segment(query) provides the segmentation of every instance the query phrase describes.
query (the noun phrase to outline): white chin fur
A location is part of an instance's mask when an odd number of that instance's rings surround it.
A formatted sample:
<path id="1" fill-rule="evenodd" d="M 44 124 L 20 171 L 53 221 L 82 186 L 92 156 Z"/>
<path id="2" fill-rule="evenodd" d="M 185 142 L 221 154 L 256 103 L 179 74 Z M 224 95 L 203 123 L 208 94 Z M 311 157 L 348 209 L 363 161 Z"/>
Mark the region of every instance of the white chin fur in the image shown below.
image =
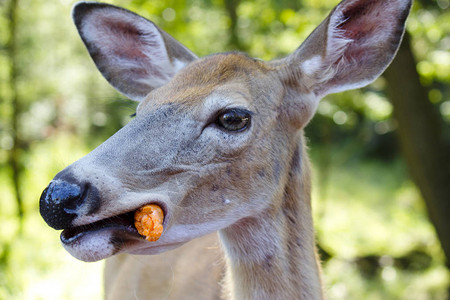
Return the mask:
<path id="1" fill-rule="evenodd" d="M 121 245 L 120 250 L 111 243 L 113 236 L 113 231 L 105 230 L 100 230 L 95 232 L 90 232 L 80 237 L 69 244 L 62 243 L 63 247 L 74 257 L 85 262 L 95 262 L 109 257 L 116 254 L 126 252 L 126 253 L 142 255 L 153 255 L 177 248 L 184 244 L 186 242 L 180 242 L 164 243 L 164 237 L 157 242 L 138 241 L 134 241 L 134 243 L 128 243 Z"/>
<path id="2" fill-rule="evenodd" d="M 98 261 L 119 253 L 123 253 L 151 255 L 157 254 L 174 249 L 197 237 L 205 235 L 211 232 L 211 227 L 214 230 L 220 229 L 224 225 L 220 222 L 216 223 L 209 223 L 204 226 L 184 225 L 175 226 L 169 231 L 165 232 L 157 242 L 148 242 L 143 239 L 129 237 L 124 239 L 117 236 L 117 230 L 109 228 L 96 231 L 87 232 L 69 243 L 62 243 L 64 248 L 74 257 L 85 262 L 91 262 Z M 113 243 L 114 239 L 117 242 Z"/>
<path id="3" fill-rule="evenodd" d="M 91 262 L 98 261 L 102 259 L 106 258 L 115 254 L 115 248 L 113 244 L 111 244 L 111 239 L 112 233 L 108 231 L 100 231 L 87 234 L 81 237 L 69 244 L 64 244 L 63 242 L 63 247 L 73 256 L 78 259 L 87 262 Z"/>

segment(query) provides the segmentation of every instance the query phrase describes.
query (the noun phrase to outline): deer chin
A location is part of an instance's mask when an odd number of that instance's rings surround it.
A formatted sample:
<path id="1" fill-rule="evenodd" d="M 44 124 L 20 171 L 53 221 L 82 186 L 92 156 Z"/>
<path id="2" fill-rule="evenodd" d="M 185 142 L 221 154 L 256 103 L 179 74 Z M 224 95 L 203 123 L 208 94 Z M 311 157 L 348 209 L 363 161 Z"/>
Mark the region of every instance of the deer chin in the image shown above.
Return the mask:
<path id="1" fill-rule="evenodd" d="M 71 255 L 80 260 L 87 262 L 92 262 L 104 259 L 120 252 L 123 247 L 125 239 L 124 238 L 120 239 L 120 248 L 117 247 L 118 243 L 115 242 L 117 230 L 113 228 L 106 228 L 98 230 L 83 232 L 69 239 L 64 238 L 64 231 L 61 235 L 61 241 L 63 246 Z M 129 239 L 128 243 L 138 243 L 138 240 Z"/>
<path id="2" fill-rule="evenodd" d="M 130 212 L 82 225 L 71 227 L 63 230 L 60 236 L 60 239 L 63 246 L 71 255 L 80 260 L 88 262 L 98 261 L 119 253 L 127 252 L 137 254 L 157 254 L 166 250 L 171 249 L 182 243 L 171 243 L 168 245 L 161 241 L 153 242 L 146 241 L 144 237 L 139 234 L 134 224 L 134 211 Z"/>
<path id="3" fill-rule="evenodd" d="M 62 231 L 60 239 L 64 247 L 71 255 L 80 260 L 89 262 L 96 261 L 106 258 L 120 252 L 129 245 L 135 244 L 141 242 L 142 238 L 134 227 L 132 221 L 132 215 L 130 213 L 119 216 L 76 227 L 69 228 Z"/>
<path id="4" fill-rule="evenodd" d="M 161 241 L 153 242 L 146 241 L 137 233 L 118 228 L 110 227 L 96 230 L 87 231 L 79 234 L 69 239 L 64 238 L 64 231 L 61 235 L 61 239 L 63 246 L 73 257 L 86 262 L 93 262 L 101 260 L 120 253 L 141 254 L 152 255 L 176 248 L 184 244 L 183 242 L 167 244 Z"/>

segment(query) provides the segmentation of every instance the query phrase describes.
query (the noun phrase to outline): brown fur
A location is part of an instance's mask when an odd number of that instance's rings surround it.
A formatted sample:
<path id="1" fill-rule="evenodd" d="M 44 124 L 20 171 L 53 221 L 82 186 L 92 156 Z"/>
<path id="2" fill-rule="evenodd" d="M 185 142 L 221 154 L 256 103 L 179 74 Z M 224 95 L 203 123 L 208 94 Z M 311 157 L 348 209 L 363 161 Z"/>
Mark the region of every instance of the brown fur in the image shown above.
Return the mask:
<path id="1" fill-rule="evenodd" d="M 260 72 L 266 73 L 272 68 L 262 62 L 250 58 L 244 54 L 236 52 L 237 53 L 227 53 L 211 55 L 201 60 L 191 63 L 188 68 L 182 70 L 174 76 L 174 78 L 167 84 L 151 92 L 142 103 L 138 109 L 142 109 L 146 106 L 154 107 L 156 105 L 161 105 L 169 103 L 176 103 L 194 107 L 198 105 L 215 89 L 233 80 L 237 82 L 246 83 L 250 83 L 250 77 Z"/>

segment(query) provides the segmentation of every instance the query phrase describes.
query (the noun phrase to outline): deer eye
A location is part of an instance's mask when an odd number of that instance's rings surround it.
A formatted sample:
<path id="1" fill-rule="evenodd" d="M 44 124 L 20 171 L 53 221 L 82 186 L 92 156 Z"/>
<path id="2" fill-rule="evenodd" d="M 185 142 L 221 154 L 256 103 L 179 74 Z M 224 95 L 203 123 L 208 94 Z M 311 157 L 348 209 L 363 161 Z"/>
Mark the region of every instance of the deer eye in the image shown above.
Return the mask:
<path id="1" fill-rule="evenodd" d="M 228 131 L 234 131 L 236 132 L 245 130 L 250 124 L 251 114 L 249 111 L 242 109 L 232 109 L 219 113 L 216 123 L 218 126 Z"/>

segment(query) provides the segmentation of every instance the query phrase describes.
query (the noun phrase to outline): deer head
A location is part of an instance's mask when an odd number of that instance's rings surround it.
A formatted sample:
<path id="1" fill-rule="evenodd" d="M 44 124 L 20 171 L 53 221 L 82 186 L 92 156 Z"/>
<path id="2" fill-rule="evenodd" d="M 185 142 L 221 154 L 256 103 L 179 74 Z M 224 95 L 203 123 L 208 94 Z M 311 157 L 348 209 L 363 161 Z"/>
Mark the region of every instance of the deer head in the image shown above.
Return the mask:
<path id="1" fill-rule="evenodd" d="M 45 221 L 54 229 L 63 229 L 61 240 L 65 248 L 76 258 L 86 261 L 99 260 L 121 252 L 144 254 L 154 254 L 173 248 L 202 235 L 229 227 L 240 221 L 280 206 L 290 172 L 307 173 L 298 162 L 307 160 L 303 145 L 303 129 L 313 116 L 320 99 L 328 94 L 361 87 L 371 82 L 381 74 L 393 58 L 403 35 L 405 21 L 411 4 L 409 0 L 343 0 L 296 51 L 286 58 L 265 62 L 238 52 L 222 53 L 199 58 L 152 22 L 129 11 L 108 4 L 81 2 L 73 8 L 73 17 L 81 37 L 100 72 L 117 90 L 139 103 L 135 118 L 95 150 L 58 173 L 43 193 L 40 200 L 40 212 Z M 151 202 L 160 205 L 165 212 L 164 233 L 157 242 L 147 242 L 137 234 L 132 221 L 133 211 Z"/>

